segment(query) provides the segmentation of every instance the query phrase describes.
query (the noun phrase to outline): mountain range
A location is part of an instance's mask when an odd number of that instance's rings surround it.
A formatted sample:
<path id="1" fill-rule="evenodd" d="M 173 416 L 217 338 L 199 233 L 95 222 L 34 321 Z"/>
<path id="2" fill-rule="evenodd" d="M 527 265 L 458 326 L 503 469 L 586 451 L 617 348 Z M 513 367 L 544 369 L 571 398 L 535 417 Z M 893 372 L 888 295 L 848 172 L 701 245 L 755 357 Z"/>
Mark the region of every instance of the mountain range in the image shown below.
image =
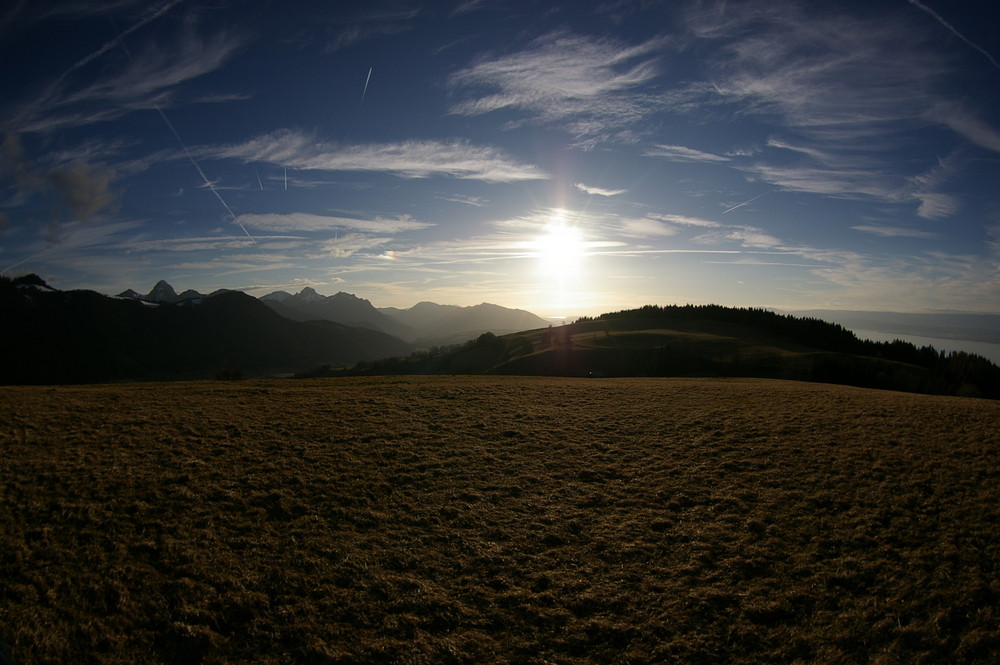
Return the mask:
<path id="1" fill-rule="evenodd" d="M 377 308 L 369 301 L 349 293 L 339 292 L 331 296 L 323 296 L 309 286 L 294 294 L 277 290 L 258 299 L 284 318 L 300 322 L 321 320 L 380 331 L 421 347 L 460 343 L 486 332 L 503 334 L 547 326 L 550 322 L 524 310 L 512 309 L 486 303 L 465 307 L 422 302 L 408 309 L 390 308 Z M 153 303 L 175 303 L 196 301 L 221 293 L 217 292 L 206 296 L 190 289 L 178 295 L 171 285 L 161 279 L 145 296 L 131 289 L 117 296 Z"/>
<path id="2" fill-rule="evenodd" d="M 222 291 L 206 296 L 189 291 L 179 296 L 163 282 L 144 297 L 108 296 L 85 290 L 58 291 L 35 275 L 12 279 L 0 278 L 0 309 L 4 314 L 4 325 L 0 327 L 0 347 L 3 351 L 0 384 L 91 383 L 124 380 L 169 380 L 256 376 L 277 376 L 319 363 L 338 366 L 412 352 L 414 346 L 380 331 L 347 326 L 330 321 L 293 321 L 281 316 L 260 301 L 239 291 Z"/>
<path id="3" fill-rule="evenodd" d="M 337 367 L 394 356 L 405 356 L 417 350 L 457 339 L 466 340 L 492 327 L 500 331 L 548 325 L 544 320 L 522 311 L 493 306 L 455 307 L 426 304 L 447 313 L 457 328 L 448 329 L 444 315 L 423 325 L 419 317 L 427 307 L 417 308 L 417 316 L 405 322 L 374 308 L 368 301 L 343 292 L 326 298 L 308 287 L 295 295 L 279 292 L 258 299 L 238 291 L 221 290 L 206 295 L 190 289 L 178 294 L 170 284 L 161 280 L 145 295 L 130 289 L 113 297 L 86 290 L 61 291 L 51 287 L 35 274 L 12 279 L 0 278 L 0 309 L 5 323 L 0 327 L 0 346 L 3 350 L 0 384 L 90 383 L 123 380 L 167 380 L 246 376 L 282 376 L 320 365 Z M 409 310 L 399 310 L 396 315 L 405 318 Z"/>
<path id="4" fill-rule="evenodd" d="M 901 341 L 883 342 L 864 341 L 839 324 L 764 310 L 703 306 L 653 306 L 607 314 L 554 327 L 530 313 L 486 304 L 463 308 L 425 302 L 408 309 L 377 309 L 368 301 L 346 293 L 325 297 L 307 287 L 297 294 L 278 292 L 258 299 L 238 291 L 219 291 L 206 295 L 191 290 L 178 294 L 168 283 L 160 281 L 145 295 L 130 290 L 113 297 L 86 290 L 59 291 L 34 274 L 14 279 L 0 277 L 0 350 L 0 384 L 93 383 L 126 380 L 160 380 L 360 374 L 504 374 L 582 376 L 745 376 L 831 382 L 886 389 L 1000 398 L 1000 369 L 984 357 L 963 352 L 947 353 Z M 465 343 L 417 345 L 414 341 L 461 339 Z"/>

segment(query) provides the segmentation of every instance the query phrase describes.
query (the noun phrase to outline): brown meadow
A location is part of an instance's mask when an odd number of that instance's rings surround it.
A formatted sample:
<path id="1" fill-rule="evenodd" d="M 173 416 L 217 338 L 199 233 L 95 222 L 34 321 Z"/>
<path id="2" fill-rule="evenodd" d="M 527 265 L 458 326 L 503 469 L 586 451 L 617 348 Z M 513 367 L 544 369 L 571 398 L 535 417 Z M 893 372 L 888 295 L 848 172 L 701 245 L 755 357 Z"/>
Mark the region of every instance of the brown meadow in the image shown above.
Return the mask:
<path id="1" fill-rule="evenodd" d="M 856 663 L 988 663 L 1000 653 L 1000 497 L 998 402 L 766 380 L 389 377 L 369 379 L 0 388 L 0 636 L 18 663 Z"/>

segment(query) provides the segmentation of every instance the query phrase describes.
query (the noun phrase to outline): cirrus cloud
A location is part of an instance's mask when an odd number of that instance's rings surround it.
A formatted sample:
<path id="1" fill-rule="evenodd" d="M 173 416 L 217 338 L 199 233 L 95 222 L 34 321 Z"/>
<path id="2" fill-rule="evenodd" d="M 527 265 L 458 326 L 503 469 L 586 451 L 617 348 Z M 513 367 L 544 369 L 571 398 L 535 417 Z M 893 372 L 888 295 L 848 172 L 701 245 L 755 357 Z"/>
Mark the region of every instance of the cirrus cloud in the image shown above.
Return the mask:
<path id="1" fill-rule="evenodd" d="M 275 232 L 304 232 L 331 231 L 339 229 L 352 229 L 365 232 L 384 233 L 397 233 L 428 228 L 435 224 L 413 220 L 409 215 L 402 215 L 393 219 L 380 217 L 370 220 L 305 213 L 293 213 L 289 214 L 241 214 L 234 221 L 243 226 L 257 230 Z"/>
<path id="2" fill-rule="evenodd" d="M 582 183 L 576 183 L 574 187 L 583 192 L 592 195 L 596 195 L 606 197 L 613 197 L 627 192 L 629 190 L 621 189 L 612 190 L 586 185 Z"/>
<path id="3" fill-rule="evenodd" d="M 587 147 L 605 138 L 623 135 L 631 125 L 664 106 L 666 100 L 640 90 L 661 73 L 656 54 L 668 43 L 661 37 L 632 45 L 608 39 L 598 39 L 557 31 L 537 39 L 520 52 L 501 56 L 483 56 L 475 63 L 452 74 L 447 83 L 455 91 L 473 91 L 465 100 L 454 104 L 450 110 L 452 114 L 472 116 L 508 109 L 527 112 L 543 123 L 559 122 Z"/>
<path id="4" fill-rule="evenodd" d="M 198 148 L 197 153 L 204 157 L 222 159 L 239 159 L 249 162 L 267 162 L 286 167 L 309 170 L 386 172 L 405 178 L 426 178 L 432 176 L 443 176 L 489 182 L 511 182 L 545 179 L 549 176 L 538 167 L 518 161 L 500 149 L 489 146 L 478 146 L 464 140 L 412 140 L 395 143 L 339 145 L 322 141 L 307 133 L 283 129 L 238 144 Z"/>

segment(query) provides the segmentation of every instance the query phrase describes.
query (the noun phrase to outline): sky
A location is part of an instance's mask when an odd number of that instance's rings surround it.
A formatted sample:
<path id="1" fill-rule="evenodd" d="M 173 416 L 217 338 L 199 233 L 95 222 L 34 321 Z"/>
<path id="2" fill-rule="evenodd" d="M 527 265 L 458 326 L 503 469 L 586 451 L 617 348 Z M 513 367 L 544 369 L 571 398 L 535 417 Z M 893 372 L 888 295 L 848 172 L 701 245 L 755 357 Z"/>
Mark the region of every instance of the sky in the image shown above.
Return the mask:
<path id="1" fill-rule="evenodd" d="M 462 306 L 489 302 L 550 317 L 592 315 L 650 304 L 717 304 L 752 308 L 1000 313 L 1000 5 L 993 0 L 685 1 L 544 2 L 491 0 L 330 2 L 234 0 L 13 0 L 0 11 L 0 270 L 6 277 L 36 272 L 55 288 L 146 292 L 162 278 L 179 290 L 239 289 L 256 296 L 311 287 L 323 294 L 350 292 L 380 307 L 409 307 L 423 300 Z"/>

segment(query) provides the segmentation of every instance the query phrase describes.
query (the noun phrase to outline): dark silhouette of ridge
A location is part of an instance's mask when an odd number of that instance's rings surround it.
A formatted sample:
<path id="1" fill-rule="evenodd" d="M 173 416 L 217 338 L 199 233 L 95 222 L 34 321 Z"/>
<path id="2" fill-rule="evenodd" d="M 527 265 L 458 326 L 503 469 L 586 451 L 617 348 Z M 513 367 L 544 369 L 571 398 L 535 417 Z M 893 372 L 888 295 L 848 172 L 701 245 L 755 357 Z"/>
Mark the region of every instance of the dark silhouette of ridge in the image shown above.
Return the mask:
<path id="1" fill-rule="evenodd" d="M 227 291 L 192 299 L 155 303 L 123 297 L 115 298 L 84 290 L 60 291 L 49 288 L 37 275 L 13 280 L 0 278 L 0 311 L 4 311 L 4 323 L 0 330 L 0 346 L 4 351 L 0 382 L 7 384 L 91 383 L 122 380 L 167 380 L 288 374 L 318 364 L 338 366 L 410 352 L 412 346 L 379 331 L 349 327 L 327 321 L 297 322 L 283 318 L 255 298 L 239 292 Z"/>

